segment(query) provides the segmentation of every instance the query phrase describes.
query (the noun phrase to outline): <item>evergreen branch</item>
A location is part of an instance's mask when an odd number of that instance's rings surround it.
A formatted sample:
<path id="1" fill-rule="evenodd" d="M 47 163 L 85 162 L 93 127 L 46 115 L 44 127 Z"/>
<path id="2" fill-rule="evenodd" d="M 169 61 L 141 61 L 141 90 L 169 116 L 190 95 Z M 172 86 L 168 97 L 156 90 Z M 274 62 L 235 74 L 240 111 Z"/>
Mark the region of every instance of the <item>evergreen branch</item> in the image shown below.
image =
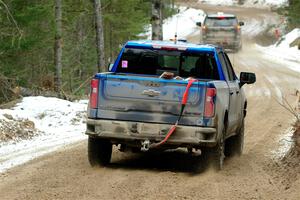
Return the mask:
<path id="1" fill-rule="evenodd" d="M 21 39 L 23 35 L 22 31 L 17 23 L 9 9 L 9 8 L 5 2 L 2 1 L 4 0 L 0 0 L 0 2 L 5 8 L 8 15 L 14 24 L 16 28 L 19 33 L 20 37 L 19 40 Z"/>

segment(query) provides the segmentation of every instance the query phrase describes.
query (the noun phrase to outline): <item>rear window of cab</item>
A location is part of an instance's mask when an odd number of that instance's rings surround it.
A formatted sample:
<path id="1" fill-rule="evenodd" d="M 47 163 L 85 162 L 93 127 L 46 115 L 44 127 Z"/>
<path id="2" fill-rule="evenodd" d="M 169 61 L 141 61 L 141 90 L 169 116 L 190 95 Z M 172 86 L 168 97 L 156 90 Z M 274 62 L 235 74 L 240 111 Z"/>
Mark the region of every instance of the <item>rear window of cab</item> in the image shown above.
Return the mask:
<path id="1" fill-rule="evenodd" d="M 236 17 L 207 17 L 204 23 L 206 26 L 217 27 L 235 26 L 238 24 Z"/>
<path id="2" fill-rule="evenodd" d="M 173 51 L 154 49 L 147 49 L 131 48 L 125 48 L 117 67 L 116 72 L 123 73 L 141 74 L 161 76 L 160 75 L 165 72 L 172 72 L 175 76 L 179 76 L 183 78 L 192 77 L 202 79 L 209 79 L 220 80 L 217 66 L 215 57 L 213 52 L 209 53 L 205 52 L 192 52 L 172 50 Z"/>

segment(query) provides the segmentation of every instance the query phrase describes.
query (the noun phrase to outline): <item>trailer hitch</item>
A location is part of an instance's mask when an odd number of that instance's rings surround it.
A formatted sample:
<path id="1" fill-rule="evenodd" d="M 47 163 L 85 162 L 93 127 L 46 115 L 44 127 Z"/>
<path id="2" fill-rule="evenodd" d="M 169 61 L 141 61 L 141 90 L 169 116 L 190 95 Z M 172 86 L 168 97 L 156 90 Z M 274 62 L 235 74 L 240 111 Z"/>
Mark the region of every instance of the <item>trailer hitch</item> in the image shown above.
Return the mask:
<path id="1" fill-rule="evenodd" d="M 141 151 L 144 152 L 148 151 L 150 148 L 150 141 L 148 140 L 146 140 L 142 142 L 142 144 Z"/>

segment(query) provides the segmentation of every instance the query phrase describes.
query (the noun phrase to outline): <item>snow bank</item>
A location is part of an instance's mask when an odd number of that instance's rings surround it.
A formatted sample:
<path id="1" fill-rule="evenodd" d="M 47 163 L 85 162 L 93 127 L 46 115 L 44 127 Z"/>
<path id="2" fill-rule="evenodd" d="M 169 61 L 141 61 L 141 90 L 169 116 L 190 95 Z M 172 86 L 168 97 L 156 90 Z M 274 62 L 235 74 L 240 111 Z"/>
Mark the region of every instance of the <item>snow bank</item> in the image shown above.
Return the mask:
<path id="1" fill-rule="evenodd" d="M 279 7 L 288 5 L 288 0 L 245 0 L 243 5 L 241 6 L 252 7 Z M 202 3 L 203 3 L 215 5 L 225 5 L 227 6 L 238 5 L 239 0 L 200 0 L 197 2 Z"/>
<path id="2" fill-rule="evenodd" d="M 264 55 L 270 59 L 280 62 L 295 71 L 300 72 L 300 50 L 298 50 L 297 46 L 291 47 L 290 46 L 291 43 L 296 39 L 300 37 L 300 29 L 298 28 L 297 28 L 292 31 L 284 36 L 274 45 L 272 45 L 268 47 L 264 47 L 257 45 L 256 45 L 259 50 L 264 53 Z"/>
<path id="3" fill-rule="evenodd" d="M 164 40 L 173 39 L 177 28 L 177 32 L 178 38 L 179 39 L 185 38 L 190 35 L 195 34 L 200 30 L 199 27 L 196 26 L 196 22 L 203 22 L 205 15 L 206 15 L 204 11 L 198 9 L 186 8 L 182 7 L 181 6 L 180 11 L 177 15 L 175 15 L 164 21 L 163 28 L 163 36 Z"/>
<path id="4" fill-rule="evenodd" d="M 215 5 L 226 5 L 230 6 L 231 5 L 235 5 L 237 4 L 237 0 L 200 0 L 197 2 L 201 3 Z"/>
<path id="5" fill-rule="evenodd" d="M 196 26 L 196 22 L 203 22 L 205 15 L 206 15 L 204 11 L 197 9 L 182 7 L 179 8 L 179 13 L 165 20 L 164 19 L 163 28 L 163 39 L 166 40 L 174 39 L 175 34 L 177 29 L 177 38 L 180 39 L 186 39 L 186 37 L 192 35 L 199 34 L 200 29 Z M 149 25 L 145 34 L 143 34 L 145 37 L 146 35 L 148 39 L 151 39 L 151 26 Z"/>
<path id="6" fill-rule="evenodd" d="M 71 102 L 55 98 L 39 97 L 26 97 L 12 109 L 8 109 L 0 110 L 0 119 L 6 119 L 2 114 L 7 114 L 18 120 L 27 119 L 34 122 L 35 128 L 41 132 L 39 135 L 29 140 L 2 142 L 0 144 L 0 173 L 10 168 L 24 163 L 37 157 L 53 151 L 66 145 L 72 143 L 82 140 L 86 138 L 84 134 L 85 126 L 87 102 L 86 100 L 75 102 Z"/>
<path id="7" fill-rule="evenodd" d="M 259 20 L 252 18 L 254 19 L 247 19 L 247 21 L 245 21 L 245 26 L 242 27 L 242 31 L 244 36 L 251 37 L 252 37 L 256 36 L 260 34 L 265 30 L 267 29 L 267 28 L 270 24 L 270 19 Z"/>
<path id="8" fill-rule="evenodd" d="M 275 44 L 276 47 L 285 48 L 290 48 L 290 44 L 294 42 L 297 38 L 300 38 L 300 28 L 297 28 L 295 29 L 284 36 Z"/>
<path id="9" fill-rule="evenodd" d="M 21 141 L 21 140 L 33 138 L 35 136 L 40 134 L 40 131 L 36 129 L 34 123 L 31 121 L 27 119 L 17 119 L 19 120 L 14 119 L 11 115 L 6 114 L 2 115 L 6 117 L 6 119 L 0 119 L 0 141 L 6 142 L 11 140 L 16 141 Z"/>
<path id="10" fill-rule="evenodd" d="M 244 4 L 246 6 L 250 6 L 248 7 L 255 6 L 261 6 L 278 7 L 287 6 L 288 4 L 288 0 L 246 0 Z"/>

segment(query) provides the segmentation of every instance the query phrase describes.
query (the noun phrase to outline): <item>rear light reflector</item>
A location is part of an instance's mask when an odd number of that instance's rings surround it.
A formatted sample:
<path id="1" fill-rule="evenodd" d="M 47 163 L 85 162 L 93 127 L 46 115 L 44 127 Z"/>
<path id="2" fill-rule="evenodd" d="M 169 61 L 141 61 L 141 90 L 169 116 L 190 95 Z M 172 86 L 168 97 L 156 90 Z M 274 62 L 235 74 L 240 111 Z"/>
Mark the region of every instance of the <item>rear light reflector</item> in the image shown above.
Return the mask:
<path id="1" fill-rule="evenodd" d="M 214 88 L 207 88 L 205 100 L 204 117 L 209 118 L 213 117 L 215 113 L 215 103 L 216 89 Z"/>
<path id="2" fill-rule="evenodd" d="M 98 99 L 98 95 L 99 81 L 98 79 L 92 79 L 91 81 L 91 85 L 90 100 L 90 108 L 94 109 L 97 108 Z"/>
<path id="3" fill-rule="evenodd" d="M 163 50 L 171 51 L 175 51 L 179 49 L 175 47 L 170 47 L 164 46 L 160 48 Z"/>
<path id="4" fill-rule="evenodd" d="M 159 49 L 169 51 L 177 51 L 175 50 L 183 51 L 187 50 L 187 47 L 185 46 L 166 46 L 156 45 L 151 46 L 155 49 Z"/>
<path id="5" fill-rule="evenodd" d="M 240 32 L 241 28 L 238 24 L 236 27 L 236 32 Z"/>

